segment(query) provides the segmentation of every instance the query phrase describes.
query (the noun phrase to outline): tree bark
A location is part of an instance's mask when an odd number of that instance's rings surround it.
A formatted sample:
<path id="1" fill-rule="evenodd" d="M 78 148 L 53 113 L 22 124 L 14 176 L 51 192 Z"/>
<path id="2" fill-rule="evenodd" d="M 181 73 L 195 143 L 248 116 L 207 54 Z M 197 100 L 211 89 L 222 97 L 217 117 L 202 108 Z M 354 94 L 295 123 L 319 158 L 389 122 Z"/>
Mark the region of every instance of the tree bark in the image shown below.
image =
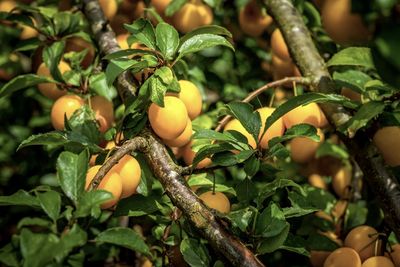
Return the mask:
<path id="1" fill-rule="evenodd" d="M 326 93 L 335 93 L 335 87 L 324 61 L 317 51 L 309 32 L 301 16 L 295 8 L 290 0 L 264 0 L 264 3 L 269 13 L 274 19 L 282 33 L 292 58 L 301 71 L 303 75 L 313 78 L 314 90 Z M 385 219 L 395 234 L 397 238 L 400 238 L 400 186 L 395 176 L 386 168 L 384 163 L 376 148 L 371 141 L 372 136 L 368 136 L 364 131 L 358 131 L 353 139 L 340 133 L 340 138 L 347 147 L 350 153 L 355 159 L 363 173 L 366 180 L 372 191 L 379 200 L 385 215 Z M 326 104 L 320 104 L 321 107 L 331 124 L 337 128 L 351 117 L 344 108 L 338 105 Z"/>
<path id="2" fill-rule="evenodd" d="M 136 140 L 139 144 L 129 144 L 129 148 L 136 149 L 143 152 L 151 169 L 160 182 L 173 203 L 182 211 L 185 217 L 199 232 L 206 239 L 207 239 L 212 247 L 221 254 L 234 266 L 264 266 L 252 252 L 234 236 L 227 231 L 210 210 L 193 192 L 188 186 L 185 180 L 180 173 L 182 168 L 174 163 L 165 146 L 150 130 L 144 129 L 139 135 Z M 115 35 L 105 18 L 97 0 L 84 0 L 83 11 L 89 22 L 93 33 L 100 49 L 101 53 L 105 55 L 120 50 L 115 38 Z M 136 94 L 137 89 L 133 88 L 129 72 L 126 72 L 117 79 L 117 88 L 123 100 L 132 97 Z M 101 170 L 105 174 L 112 166 L 116 162 L 123 156 L 126 151 L 122 151 L 112 158 L 107 163 Z M 98 184 L 101 173 L 94 178 Z"/>

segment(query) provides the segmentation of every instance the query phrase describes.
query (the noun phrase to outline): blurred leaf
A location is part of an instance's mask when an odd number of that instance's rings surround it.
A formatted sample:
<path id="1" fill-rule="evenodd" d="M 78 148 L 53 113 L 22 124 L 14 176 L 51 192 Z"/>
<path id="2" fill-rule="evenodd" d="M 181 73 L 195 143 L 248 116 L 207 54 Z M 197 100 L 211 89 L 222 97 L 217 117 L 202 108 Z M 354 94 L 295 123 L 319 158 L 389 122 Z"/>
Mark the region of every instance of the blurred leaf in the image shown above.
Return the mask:
<path id="1" fill-rule="evenodd" d="M 212 34 L 198 34 L 193 36 L 182 42 L 178 50 L 179 55 L 176 61 L 188 54 L 194 53 L 205 49 L 208 48 L 221 45 L 221 46 L 225 46 L 233 50 L 234 50 L 232 44 L 227 41 L 224 37 L 218 35 Z"/>
<path id="2" fill-rule="evenodd" d="M 0 196 L 0 206 L 17 205 L 23 205 L 33 207 L 40 207 L 40 203 L 36 197 L 31 195 L 27 192 L 23 190 L 18 190 L 17 192 L 12 195 L 8 196 Z"/>
<path id="3" fill-rule="evenodd" d="M 9 243 L 0 249 L 0 263 L 6 264 L 4 265 L 6 266 L 15 267 L 19 267 L 20 265 L 20 264 L 17 258 L 17 253 L 13 251 L 13 246 Z"/>
<path id="4" fill-rule="evenodd" d="M 132 35 L 136 39 L 141 43 L 150 48 L 154 50 L 156 50 L 156 37 L 154 29 L 152 25 L 148 20 L 140 18 L 130 25 L 125 24 L 124 26 Z"/>
<path id="5" fill-rule="evenodd" d="M 363 67 L 369 69 L 375 69 L 375 66 L 372 57 L 370 48 L 362 47 L 350 47 L 342 50 L 335 54 L 327 63 L 327 67 L 336 66 L 356 66 Z"/>
<path id="6" fill-rule="evenodd" d="M 172 0 L 167 6 L 167 8 L 165 10 L 165 14 L 167 17 L 171 17 L 173 15 L 179 10 L 183 7 L 183 5 L 187 3 L 189 1 L 187 0 Z"/>
<path id="7" fill-rule="evenodd" d="M 101 242 L 108 243 L 124 247 L 129 249 L 135 251 L 148 255 L 151 255 L 148 247 L 139 234 L 133 230 L 128 228 L 118 227 L 113 227 L 115 228 L 110 228 L 102 232 L 96 237 L 95 242 Z"/>
<path id="8" fill-rule="evenodd" d="M 48 68 L 49 68 L 51 75 L 56 81 L 63 82 L 62 74 L 58 68 L 59 63 L 62 58 L 65 46 L 65 41 L 59 41 L 52 43 L 50 46 L 46 46 L 43 50 L 43 61 Z"/>
<path id="9" fill-rule="evenodd" d="M 17 227 L 19 229 L 26 226 L 38 226 L 48 228 L 51 226 L 52 222 L 41 218 L 37 218 L 25 217 L 19 221 Z"/>
<path id="10" fill-rule="evenodd" d="M 40 204 L 42 208 L 46 213 L 54 222 L 59 218 L 61 206 L 61 197 L 59 193 L 55 191 L 46 191 L 48 192 L 41 193 L 37 193 L 37 197 L 39 200 Z"/>
<path id="11" fill-rule="evenodd" d="M 0 88 L 0 98 L 19 90 L 28 88 L 37 85 L 41 83 L 52 82 L 56 82 L 50 78 L 45 77 L 43 76 L 39 76 L 35 74 L 26 74 L 24 75 L 20 75 L 14 78 Z"/>
<path id="12" fill-rule="evenodd" d="M 174 56 L 177 49 L 179 45 L 179 35 L 175 28 L 168 24 L 164 22 L 157 24 L 156 29 L 156 40 L 157 46 L 160 50 L 161 52 L 167 60 L 173 59 Z"/>
<path id="13" fill-rule="evenodd" d="M 198 240 L 190 238 L 184 238 L 181 242 L 180 246 L 180 250 L 182 254 L 185 261 L 192 267 L 205 267 L 210 265 L 208 252 L 206 247 Z"/>
<path id="14" fill-rule="evenodd" d="M 85 150 L 78 155 L 67 151 L 61 153 L 57 160 L 57 171 L 60 184 L 62 189 L 67 196 L 69 198 L 76 204 L 78 203 L 78 199 L 80 198 L 84 191 L 86 176 L 88 165 L 88 154 L 86 150 Z"/>
<path id="15" fill-rule="evenodd" d="M 316 153 L 315 157 L 318 158 L 325 156 L 332 156 L 341 159 L 348 159 L 349 157 L 349 155 L 346 149 L 341 147 L 341 146 L 328 142 L 324 142 L 320 144 Z"/>
<path id="16" fill-rule="evenodd" d="M 377 116 L 383 112 L 385 108 L 385 104 L 383 102 L 371 101 L 362 105 L 358 111 L 357 111 L 353 117 L 344 124 L 340 126 L 339 130 L 347 134 L 351 137 L 355 135 L 357 131 L 367 125 L 367 123 Z"/>

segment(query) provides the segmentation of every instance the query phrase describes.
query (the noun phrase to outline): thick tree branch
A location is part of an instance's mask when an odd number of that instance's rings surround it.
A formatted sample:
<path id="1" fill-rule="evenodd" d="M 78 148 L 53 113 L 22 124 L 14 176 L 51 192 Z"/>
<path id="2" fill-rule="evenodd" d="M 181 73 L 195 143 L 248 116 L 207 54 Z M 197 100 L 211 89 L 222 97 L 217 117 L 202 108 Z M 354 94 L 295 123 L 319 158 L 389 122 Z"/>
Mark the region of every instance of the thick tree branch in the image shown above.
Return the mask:
<path id="1" fill-rule="evenodd" d="M 143 152 L 156 177 L 158 178 L 167 194 L 175 205 L 181 210 L 186 218 L 200 233 L 205 238 L 206 238 L 214 249 L 223 255 L 235 266 L 264 266 L 250 250 L 235 237 L 228 232 L 225 227 L 221 225 L 213 214 L 195 194 L 190 190 L 180 172 L 183 169 L 175 164 L 169 154 L 165 146 L 150 130 L 144 129 L 140 135 L 123 144 L 119 150 L 106 162 L 94 179 L 98 182 L 93 182 L 92 187 L 101 180 L 100 177 L 128 152 L 137 149 Z M 115 39 L 115 35 L 105 19 L 97 0 L 83 0 L 84 4 L 84 12 L 92 27 L 92 29 L 101 51 L 105 55 L 113 52 L 119 49 Z M 117 83 L 117 87 L 121 97 L 125 100 L 136 93 L 136 89 L 132 88 L 132 84 L 127 77 L 130 76 L 126 73 L 118 78 Z"/>
<path id="2" fill-rule="evenodd" d="M 294 61 L 301 71 L 303 75 L 312 77 L 315 91 L 330 93 L 334 92 L 335 87 L 330 75 L 322 58 L 319 54 L 303 21 L 301 16 L 293 6 L 291 0 L 263 0 L 269 13 L 274 19 L 280 29 L 289 48 L 290 53 Z M 393 174 L 385 168 L 382 159 L 377 151 L 376 147 L 371 143 L 371 137 L 366 135 L 365 132 L 358 131 L 354 138 L 350 138 L 344 135 L 340 135 L 341 140 L 344 142 L 363 172 L 365 178 L 371 189 L 380 201 L 381 205 L 386 217 L 385 219 L 398 238 L 400 238 L 400 186 Z M 341 125 L 351 117 L 349 115 L 343 107 L 337 105 L 325 104 L 321 107 L 329 121 L 336 127 Z"/>
<path id="3" fill-rule="evenodd" d="M 105 18 L 103 11 L 99 5 L 97 0 L 83 0 L 83 11 L 90 24 L 93 33 L 98 46 L 102 54 L 106 55 L 120 50 L 120 48 L 115 37 L 115 34 L 111 28 L 108 22 Z M 123 100 L 128 98 L 128 97 L 136 95 L 137 88 L 136 86 L 136 81 L 133 76 L 130 72 L 126 71 L 119 76 L 117 80 L 117 88 L 120 96 Z"/>

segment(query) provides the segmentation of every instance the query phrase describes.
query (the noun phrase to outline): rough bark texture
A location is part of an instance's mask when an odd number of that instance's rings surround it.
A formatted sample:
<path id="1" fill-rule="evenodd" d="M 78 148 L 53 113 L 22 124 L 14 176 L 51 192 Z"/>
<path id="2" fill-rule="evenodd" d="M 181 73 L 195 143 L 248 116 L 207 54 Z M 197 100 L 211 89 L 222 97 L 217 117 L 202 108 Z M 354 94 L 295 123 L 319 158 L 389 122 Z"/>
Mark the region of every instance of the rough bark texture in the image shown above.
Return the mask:
<path id="1" fill-rule="evenodd" d="M 101 181 L 101 177 L 121 158 L 127 153 L 135 149 L 142 151 L 145 155 L 148 163 L 155 175 L 161 183 L 167 194 L 178 208 L 182 210 L 185 217 L 200 233 L 203 237 L 207 239 L 213 248 L 225 257 L 233 266 L 264 266 L 251 251 L 234 236 L 230 234 L 198 197 L 190 190 L 181 174 L 183 168 L 176 165 L 173 161 L 164 145 L 151 131 L 144 129 L 141 134 L 122 146 L 104 165 L 96 176 L 91 186 L 93 189 Z M 97 0 L 84 0 L 83 10 L 91 26 L 93 33 L 101 51 L 104 55 L 120 50 L 115 39 L 115 35 L 105 19 L 102 11 Z M 136 91 L 129 79 L 129 74 L 125 73 L 117 79 L 118 88 L 121 98 L 125 100 L 129 97 L 135 95 Z"/>
<path id="2" fill-rule="evenodd" d="M 280 29 L 287 44 L 291 55 L 294 61 L 304 75 L 312 78 L 314 85 L 314 90 L 327 93 L 333 93 L 335 89 L 333 82 L 322 58 L 319 54 L 312 40 L 309 32 L 303 21 L 301 16 L 293 6 L 291 0 L 264 0 L 268 12 L 274 19 Z M 339 135 L 341 139 L 345 144 L 363 172 L 365 178 L 371 189 L 380 201 L 387 222 L 398 238 L 400 238 L 400 186 L 395 176 L 387 169 L 375 146 L 371 142 L 371 137 L 360 130 L 353 139 L 343 135 Z M 344 108 L 336 105 L 329 104 L 320 105 L 330 122 L 337 127 L 347 121 L 350 117 Z"/>

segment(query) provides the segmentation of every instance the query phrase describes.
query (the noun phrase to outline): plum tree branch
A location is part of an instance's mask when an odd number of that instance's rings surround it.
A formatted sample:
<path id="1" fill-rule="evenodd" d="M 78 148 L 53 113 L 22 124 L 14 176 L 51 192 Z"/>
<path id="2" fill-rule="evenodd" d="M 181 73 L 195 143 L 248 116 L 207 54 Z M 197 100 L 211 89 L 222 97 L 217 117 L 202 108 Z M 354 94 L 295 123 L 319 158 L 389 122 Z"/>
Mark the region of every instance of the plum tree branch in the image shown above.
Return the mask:
<path id="1" fill-rule="evenodd" d="M 290 0 L 264 0 L 264 3 L 269 13 L 274 19 L 281 31 L 285 40 L 288 45 L 289 51 L 294 61 L 301 71 L 302 74 L 308 77 L 312 77 L 312 85 L 311 89 L 322 92 L 331 93 L 335 91 L 335 86 L 323 59 L 319 54 L 315 46 L 308 30 L 301 16 L 295 8 Z M 371 141 L 371 137 L 362 131 L 358 131 L 354 138 L 339 134 L 340 138 L 345 144 L 361 169 L 372 191 L 379 200 L 385 215 L 385 220 L 394 232 L 398 239 L 400 236 L 400 186 L 395 176 L 386 168 L 384 163 L 376 148 Z M 342 106 L 329 104 L 321 104 L 321 107 L 331 124 L 337 128 L 345 122 L 351 117 Z"/>
<path id="2" fill-rule="evenodd" d="M 92 189 L 101 181 L 100 177 L 110 170 L 114 164 L 126 154 L 135 149 L 139 150 L 143 152 L 151 169 L 162 185 L 165 191 L 172 201 L 183 213 L 185 217 L 199 232 L 206 239 L 207 239 L 212 247 L 221 254 L 234 266 L 264 266 L 252 252 L 233 235 L 229 233 L 226 229 L 217 219 L 210 210 L 189 188 L 185 180 L 180 173 L 181 168 L 174 163 L 165 146 L 151 131 L 146 128 L 139 135 L 131 140 L 125 142 L 117 152 L 106 162 L 93 179 L 94 181 L 91 185 Z M 105 19 L 103 13 L 97 0 L 83 0 L 83 11 L 89 22 L 92 30 L 101 52 L 105 55 L 119 50 L 115 35 Z M 117 88 L 121 97 L 124 101 L 128 98 L 133 97 L 136 93 L 136 88 L 132 88 L 134 83 L 130 82 L 129 73 L 125 73 L 117 79 Z"/>
<path id="3" fill-rule="evenodd" d="M 242 100 L 242 102 L 248 103 L 258 96 L 262 93 L 269 89 L 278 87 L 286 84 L 295 82 L 296 83 L 306 85 L 311 85 L 311 81 L 309 78 L 305 77 L 285 77 L 285 78 L 271 82 L 268 83 L 256 89 L 250 93 L 247 97 Z M 228 123 L 232 116 L 228 115 L 221 119 L 218 125 L 215 129 L 215 131 L 219 131 Z"/>

